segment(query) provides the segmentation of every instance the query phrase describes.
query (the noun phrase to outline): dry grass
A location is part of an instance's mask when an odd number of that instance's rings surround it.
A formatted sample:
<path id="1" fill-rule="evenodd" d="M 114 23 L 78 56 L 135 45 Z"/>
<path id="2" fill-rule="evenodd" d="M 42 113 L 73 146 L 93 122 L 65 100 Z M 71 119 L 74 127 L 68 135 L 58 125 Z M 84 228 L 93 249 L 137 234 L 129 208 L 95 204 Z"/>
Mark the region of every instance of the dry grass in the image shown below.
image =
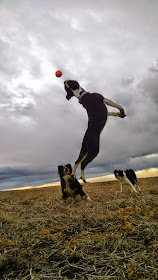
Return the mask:
<path id="1" fill-rule="evenodd" d="M 61 191 L 59 187 L 18 191 L 4 192 L 0 192 L 0 213 L 1 217 L 0 222 L 1 235 L 0 240 L 0 280 L 5 279 L 30 280 L 61 279 L 65 280 L 72 279 L 89 280 L 144 279 L 158 279 L 158 178 L 147 178 L 138 180 L 143 191 L 139 194 L 131 193 L 129 186 L 122 194 L 118 194 L 119 188 L 119 184 L 117 181 L 84 185 L 83 189 L 87 191 L 93 201 L 87 202 L 79 199 L 75 203 L 71 200 L 65 203 L 61 199 Z"/>

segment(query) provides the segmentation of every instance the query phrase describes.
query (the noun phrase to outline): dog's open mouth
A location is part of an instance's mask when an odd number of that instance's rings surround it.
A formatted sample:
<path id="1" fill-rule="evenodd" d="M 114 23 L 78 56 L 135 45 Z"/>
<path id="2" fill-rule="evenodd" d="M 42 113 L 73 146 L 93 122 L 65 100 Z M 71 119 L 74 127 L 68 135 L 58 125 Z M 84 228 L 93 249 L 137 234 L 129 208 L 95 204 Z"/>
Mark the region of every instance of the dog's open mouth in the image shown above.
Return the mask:
<path id="1" fill-rule="evenodd" d="M 66 98 L 68 100 L 70 100 L 73 96 L 73 92 L 72 91 L 68 86 L 67 81 L 64 82 L 64 87 L 67 93 Z"/>
<path id="2" fill-rule="evenodd" d="M 66 93 L 67 91 L 66 99 L 69 100 L 73 97 L 73 92 L 69 89 L 65 87 Z"/>

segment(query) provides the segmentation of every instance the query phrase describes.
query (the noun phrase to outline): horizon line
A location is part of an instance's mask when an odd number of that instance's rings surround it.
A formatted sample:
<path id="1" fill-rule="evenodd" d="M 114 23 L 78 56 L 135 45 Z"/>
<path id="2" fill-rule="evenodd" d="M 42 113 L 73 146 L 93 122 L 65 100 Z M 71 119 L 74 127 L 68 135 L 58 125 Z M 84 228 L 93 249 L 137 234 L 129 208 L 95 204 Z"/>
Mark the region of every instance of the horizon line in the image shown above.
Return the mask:
<path id="1" fill-rule="evenodd" d="M 19 187 L 15 188 L 7 189 L 0 190 L 0 192 L 3 191 L 3 192 L 6 191 L 23 190 L 34 189 L 49 187 L 53 187 L 58 186 L 60 185 L 60 181 L 56 181 L 58 182 L 54 182 L 40 185 L 36 186 L 31 186 Z M 139 170 L 135 172 L 138 178 L 156 177 L 158 176 L 158 168 L 149 168 L 147 169 Z M 92 178 L 88 178 L 87 181 L 88 179 L 87 183 L 104 182 L 112 181 L 117 180 L 114 175 L 115 174 L 107 174 L 109 175 L 105 175 Z M 83 183 L 81 179 L 77 180 L 82 184 Z"/>

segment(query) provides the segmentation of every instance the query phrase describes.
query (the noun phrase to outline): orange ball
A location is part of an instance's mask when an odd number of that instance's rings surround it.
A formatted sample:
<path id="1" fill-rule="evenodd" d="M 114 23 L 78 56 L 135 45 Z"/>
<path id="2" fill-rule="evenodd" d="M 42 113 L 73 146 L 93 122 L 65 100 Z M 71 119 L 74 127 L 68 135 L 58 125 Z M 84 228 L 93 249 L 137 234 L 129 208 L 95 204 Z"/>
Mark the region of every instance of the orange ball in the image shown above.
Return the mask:
<path id="1" fill-rule="evenodd" d="M 55 73 L 56 77 L 61 77 L 62 75 L 62 71 L 61 70 L 57 70 Z"/>

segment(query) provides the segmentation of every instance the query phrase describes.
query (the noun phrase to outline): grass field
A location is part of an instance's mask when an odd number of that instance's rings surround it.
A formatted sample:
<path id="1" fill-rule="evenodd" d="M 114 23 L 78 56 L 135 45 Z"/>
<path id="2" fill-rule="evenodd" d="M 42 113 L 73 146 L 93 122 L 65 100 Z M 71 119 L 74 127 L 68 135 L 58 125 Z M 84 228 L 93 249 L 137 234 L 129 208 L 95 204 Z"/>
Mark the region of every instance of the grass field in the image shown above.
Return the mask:
<path id="1" fill-rule="evenodd" d="M 83 189 L 88 193 L 93 202 L 87 202 L 78 198 L 75 202 L 70 199 L 66 202 L 61 201 L 61 187 L 53 187 L 28 190 L 4 192 L 0 192 L 0 228 L 1 232 L 0 243 L 0 280 L 4 279 L 7 280 L 15 279 L 20 280 L 54 280 L 61 279 L 65 280 L 72 279 L 88 280 L 143 279 L 158 279 L 158 177 L 139 179 L 139 184 L 143 192 L 137 194 L 133 193 L 128 185 L 121 195 L 120 192 L 119 182 L 115 181 L 98 183 L 84 184 Z"/>

